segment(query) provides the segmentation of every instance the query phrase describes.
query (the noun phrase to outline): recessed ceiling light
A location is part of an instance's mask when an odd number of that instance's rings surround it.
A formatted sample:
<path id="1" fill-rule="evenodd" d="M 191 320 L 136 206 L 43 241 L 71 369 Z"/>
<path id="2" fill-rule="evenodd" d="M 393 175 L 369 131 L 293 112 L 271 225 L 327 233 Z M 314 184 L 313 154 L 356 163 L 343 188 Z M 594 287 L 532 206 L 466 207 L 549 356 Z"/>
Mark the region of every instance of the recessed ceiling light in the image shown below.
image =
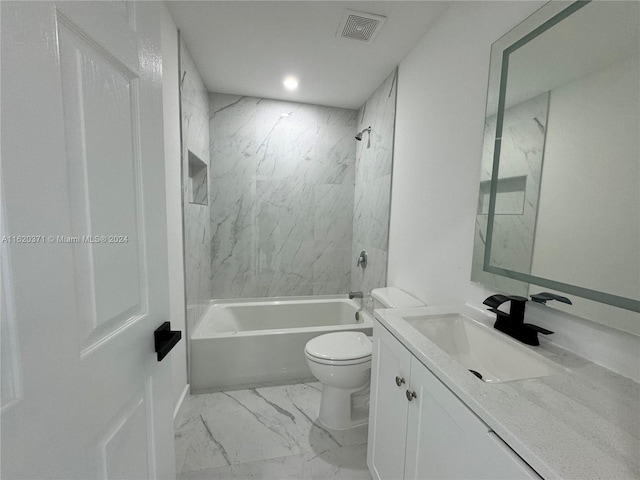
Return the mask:
<path id="1" fill-rule="evenodd" d="M 298 81 L 297 77 L 289 76 L 284 79 L 283 84 L 286 89 L 292 91 L 298 88 Z"/>

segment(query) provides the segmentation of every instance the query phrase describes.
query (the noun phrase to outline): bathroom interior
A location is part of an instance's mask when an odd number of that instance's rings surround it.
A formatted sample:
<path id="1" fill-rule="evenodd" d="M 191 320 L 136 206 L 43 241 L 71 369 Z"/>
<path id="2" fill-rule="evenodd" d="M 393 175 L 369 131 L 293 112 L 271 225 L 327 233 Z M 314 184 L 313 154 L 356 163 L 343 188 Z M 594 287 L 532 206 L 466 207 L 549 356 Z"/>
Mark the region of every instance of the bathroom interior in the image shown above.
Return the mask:
<path id="1" fill-rule="evenodd" d="M 471 479 L 640 478 L 640 1 L 555 1 L 352 1 L 256 2 L 184 1 L 150 2 L 161 37 L 165 215 L 168 318 L 173 336 L 160 368 L 171 386 L 162 405 L 173 412 L 170 427 L 156 425 L 157 434 L 171 430 L 171 455 L 159 459 L 160 443 L 132 422 L 144 400 L 124 402 L 112 426 L 93 439 L 104 458 L 64 472 L 100 471 L 104 478 L 183 478 Z M 12 417 L 28 391 L 21 367 L 20 301 L 4 269 L 10 258 L 16 272 L 21 258 L 3 242 L 2 334 L 2 478 L 48 478 L 17 454 L 36 447 L 16 444 L 13 433 L 24 425 Z M 3 179 L 2 229 L 10 233 L 14 221 L 10 182 Z M 103 338 L 93 332 L 81 356 L 99 348 Z M 78 20 L 61 5 L 62 25 Z M 161 407 L 144 410 L 151 425 Z M 158 380 L 143 386 L 151 399 Z"/>
<path id="2" fill-rule="evenodd" d="M 186 293 L 190 391 L 196 405 L 177 426 L 177 470 L 187 478 L 264 475 L 276 466 L 295 475 L 301 458 L 317 457 L 336 465 L 344 478 L 370 478 L 366 462 L 366 441 L 388 444 L 367 426 L 370 391 L 362 379 L 342 396 L 321 380 L 322 401 L 303 414 L 312 429 L 303 443 L 289 439 L 305 389 L 318 396 L 322 374 L 310 353 L 313 347 L 332 362 L 336 371 L 359 370 L 370 376 L 371 350 L 362 352 L 362 336 L 372 335 L 374 301 L 382 308 L 446 304 L 448 300 L 415 288 L 407 279 L 387 280 L 388 243 L 399 242 L 418 260 L 430 244 L 435 258 L 450 238 L 438 230 L 440 225 L 414 205 L 393 204 L 391 186 L 417 195 L 416 186 L 398 187 L 396 162 L 410 161 L 393 147 L 399 136 L 409 135 L 396 112 L 396 95 L 403 95 L 403 64 L 393 69 L 357 109 L 315 105 L 254 95 L 218 93 L 204 83 L 189 49 L 188 14 L 169 4 L 180 31 L 180 66 L 184 171 L 193 169 L 194 155 L 200 159 L 202 181 L 210 187 L 196 200 L 184 201 Z M 629 181 L 613 180 L 624 193 L 615 195 L 605 186 L 606 199 L 598 197 L 585 209 L 580 196 L 562 208 L 555 207 L 566 192 L 569 173 L 588 166 L 593 172 L 581 174 L 580 183 L 607 182 L 599 154 L 568 153 L 577 164 L 558 166 L 553 160 L 567 154 L 567 145 L 581 139 L 588 129 L 566 141 L 576 114 L 564 111 L 582 100 L 573 82 L 592 82 L 597 90 L 596 72 L 620 63 L 627 73 L 611 72 L 611 78 L 626 74 L 628 87 L 616 82 L 618 98 L 637 97 L 637 32 L 637 25 L 619 23 L 622 10 L 607 17 L 593 5 L 594 13 L 563 17 L 565 30 L 594 21 L 611 22 L 621 34 L 617 40 L 607 33 L 609 44 L 596 54 L 570 40 L 558 39 L 557 27 L 528 46 L 544 54 L 551 41 L 561 53 L 534 64 L 525 48 L 512 57 L 501 120 L 502 138 L 499 171 L 494 166 L 499 73 L 491 71 L 481 163 L 471 279 L 505 293 L 522 297 L 551 289 L 557 296 L 548 303 L 564 306 L 568 295 L 572 300 L 566 312 L 592 313 L 603 307 L 611 325 L 638 333 L 637 299 L 639 270 L 637 221 L 626 227 L 616 224 L 637 216 L 638 183 L 637 102 L 630 101 L 626 110 L 593 104 L 599 115 L 632 120 L 626 132 L 600 132 L 619 146 Z M 610 263 L 620 265 L 627 257 L 631 266 L 615 280 L 603 278 L 600 265 L 579 265 L 584 251 L 601 251 L 601 240 L 586 241 L 581 253 L 566 252 L 581 237 L 589 237 L 594 224 L 587 216 L 597 211 L 627 211 L 602 229 L 627 234 Z M 458 478 L 471 470 L 426 469 L 409 474 L 408 453 L 369 448 L 370 473 L 378 478 L 399 478 L 391 458 L 405 458 L 405 478 Z M 252 447 L 247 454 L 226 432 L 218 405 L 226 405 L 228 415 L 252 419 L 246 429 L 257 430 L 274 449 Z M 354 299 L 362 320 L 354 322 L 327 309 L 318 321 L 305 304 L 347 294 L 363 295 Z M 580 297 L 594 298 L 594 294 L 569 290 L 580 298 L 565 294 L 561 282 L 604 292 L 619 292 L 636 304 L 629 310 L 598 305 Z M 419 241 L 399 238 L 393 232 L 394 221 L 424 223 L 433 225 Z M 492 224 L 491 266 L 503 271 L 484 271 L 488 222 Z M 547 79 L 559 58 L 573 57 L 576 65 Z M 413 295 L 389 302 L 387 285 L 400 286 Z M 536 289 L 517 274 L 551 278 Z M 490 378 L 469 367 L 485 382 L 511 379 L 505 371 Z M 567 210 L 576 215 L 574 232 L 566 232 Z M 293 300 L 296 313 L 270 310 Z M 487 468 L 480 476 L 522 476 L 510 471 L 496 473 Z M 526 25 L 502 43 L 510 46 L 523 34 Z M 426 140 L 420 156 L 427 166 L 431 145 Z M 386 435 L 395 430 L 382 417 L 380 429 Z M 349 356 L 335 357 L 340 340 Z M 637 8 L 628 6 L 627 17 L 637 19 Z M 358 332 L 351 345 L 345 331 Z M 394 408 L 382 398 L 378 409 Z M 186 182 L 197 182 L 191 173 L 184 175 Z M 333 328 L 321 319 L 335 318 Z M 541 191 L 543 156 L 545 189 Z M 464 468 L 482 468 L 471 461 Z M 259 410 L 270 407 L 273 417 Z M 360 38 L 343 42 L 363 43 Z"/>

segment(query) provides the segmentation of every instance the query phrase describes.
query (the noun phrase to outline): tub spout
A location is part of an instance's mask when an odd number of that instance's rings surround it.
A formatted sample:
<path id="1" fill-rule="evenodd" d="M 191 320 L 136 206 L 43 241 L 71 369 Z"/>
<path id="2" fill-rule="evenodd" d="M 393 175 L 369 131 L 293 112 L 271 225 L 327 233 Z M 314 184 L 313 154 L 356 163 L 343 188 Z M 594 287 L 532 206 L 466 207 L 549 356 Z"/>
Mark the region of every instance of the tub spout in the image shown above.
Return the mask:
<path id="1" fill-rule="evenodd" d="M 363 298 L 363 292 L 359 291 L 360 292 L 356 292 L 350 291 L 348 295 L 349 297 L 349 299 L 359 298 Z"/>

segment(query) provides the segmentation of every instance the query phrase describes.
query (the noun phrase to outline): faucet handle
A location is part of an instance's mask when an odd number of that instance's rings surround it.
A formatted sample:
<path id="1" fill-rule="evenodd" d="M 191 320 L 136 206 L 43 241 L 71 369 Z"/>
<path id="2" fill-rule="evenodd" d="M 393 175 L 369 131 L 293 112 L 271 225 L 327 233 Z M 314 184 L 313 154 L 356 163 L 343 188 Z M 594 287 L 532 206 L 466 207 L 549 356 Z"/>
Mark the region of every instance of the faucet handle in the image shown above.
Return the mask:
<path id="1" fill-rule="evenodd" d="M 365 250 L 361 251 L 357 259 L 356 267 L 362 267 L 363 269 L 367 267 L 368 260 L 368 256 L 367 252 Z"/>
<path id="2" fill-rule="evenodd" d="M 545 335 L 553 334 L 554 332 L 539 326 L 532 324 L 523 324 L 523 327 Z"/>
<path id="3" fill-rule="evenodd" d="M 542 304 L 546 304 L 546 302 L 550 300 L 554 300 L 571 305 L 572 305 L 571 300 L 565 297 L 547 292 L 539 292 L 541 293 L 531 295 L 532 301 Z"/>

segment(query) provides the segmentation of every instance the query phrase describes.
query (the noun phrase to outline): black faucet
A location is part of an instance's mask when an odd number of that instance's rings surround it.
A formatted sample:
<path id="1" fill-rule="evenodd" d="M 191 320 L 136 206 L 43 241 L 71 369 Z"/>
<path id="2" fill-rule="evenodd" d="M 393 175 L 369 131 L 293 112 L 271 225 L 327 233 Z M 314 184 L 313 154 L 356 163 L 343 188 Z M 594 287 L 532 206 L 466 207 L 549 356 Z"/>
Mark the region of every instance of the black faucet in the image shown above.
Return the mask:
<path id="1" fill-rule="evenodd" d="M 488 309 L 497 316 L 494 328 L 528 345 L 539 346 L 538 332 L 547 335 L 554 332 L 535 325 L 523 323 L 524 317 L 525 304 L 528 300 L 527 298 L 518 296 L 509 296 L 497 294 L 486 298 L 483 303 L 492 308 Z M 511 302 L 510 313 L 506 313 L 496 308 L 507 301 Z"/>
<path id="2" fill-rule="evenodd" d="M 360 298 L 362 299 L 363 297 L 363 292 L 360 291 L 356 292 L 350 291 L 348 295 L 349 299 Z"/>

